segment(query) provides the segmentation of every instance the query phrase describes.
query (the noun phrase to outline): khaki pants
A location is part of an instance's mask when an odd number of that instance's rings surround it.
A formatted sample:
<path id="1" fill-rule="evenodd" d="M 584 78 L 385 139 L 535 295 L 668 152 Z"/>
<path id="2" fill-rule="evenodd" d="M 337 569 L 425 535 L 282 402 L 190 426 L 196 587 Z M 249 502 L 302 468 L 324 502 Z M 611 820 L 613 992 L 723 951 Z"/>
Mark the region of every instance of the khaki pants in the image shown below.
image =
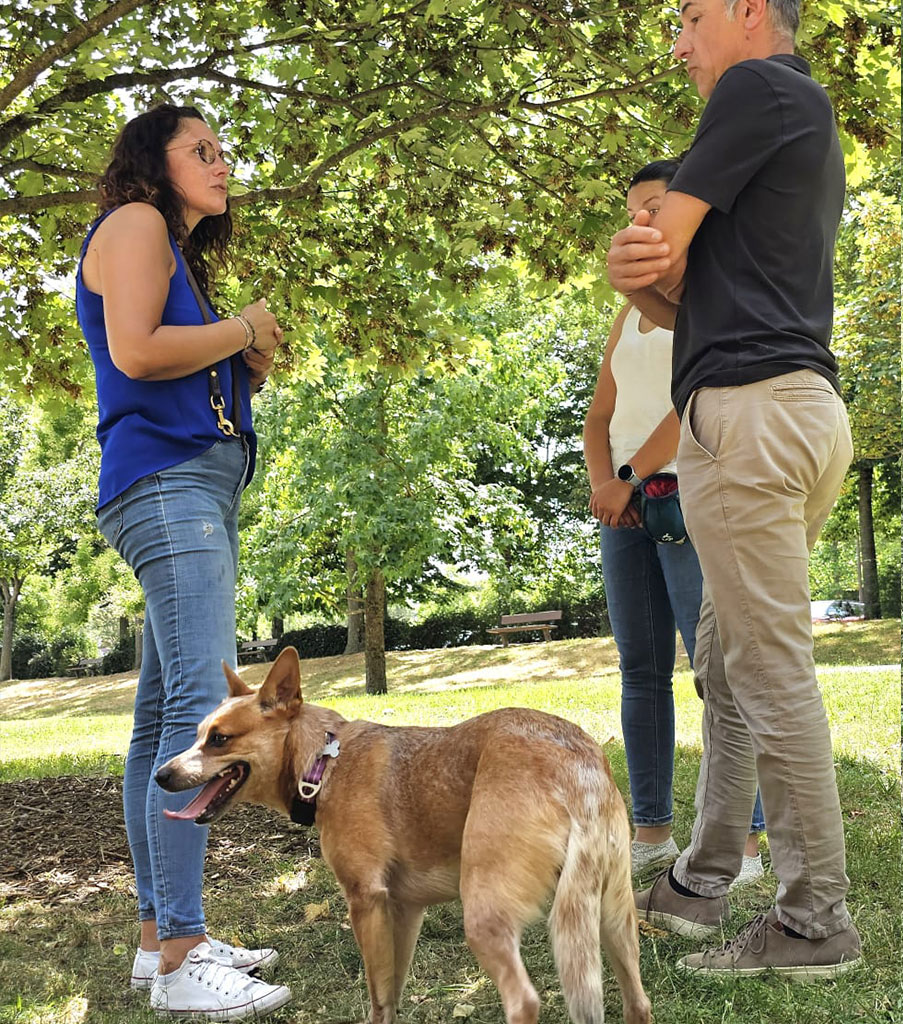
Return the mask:
<path id="1" fill-rule="evenodd" d="M 846 408 L 829 383 L 815 371 L 802 370 L 741 387 L 701 389 L 694 393 L 682 419 L 678 461 L 682 510 L 703 571 L 704 591 L 697 636 L 695 671 L 704 691 L 703 758 L 696 793 L 696 816 L 691 841 L 673 869 L 677 881 L 706 896 L 723 895 L 740 866 L 759 776 L 772 861 L 779 883 L 776 903 L 779 920 L 810 938 L 822 938 L 848 928 L 844 839 L 828 721 L 815 676 L 808 580 L 808 556 L 836 498 L 853 453 Z"/>

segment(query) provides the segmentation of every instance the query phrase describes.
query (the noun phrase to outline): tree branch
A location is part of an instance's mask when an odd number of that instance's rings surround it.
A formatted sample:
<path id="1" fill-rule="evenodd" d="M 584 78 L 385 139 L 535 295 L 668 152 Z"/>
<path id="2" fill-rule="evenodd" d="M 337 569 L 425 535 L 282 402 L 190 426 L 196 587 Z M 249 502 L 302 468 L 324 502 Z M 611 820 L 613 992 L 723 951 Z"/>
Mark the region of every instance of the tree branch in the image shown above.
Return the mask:
<path id="1" fill-rule="evenodd" d="M 52 164 L 43 164 L 30 158 L 26 158 L 0 165 L 0 175 L 8 175 L 22 170 L 33 171 L 43 174 L 61 177 L 67 177 L 88 182 L 93 182 L 97 176 L 88 171 L 72 169 Z"/>
<path id="2" fill-rule="evenodd" d="M 322 160 L 311 172 L 306 181 L 293 186 L 263 188 L 232 197 L 233 206 L 242 206 L 257 202 L 288 201 L 309 197 L 315 193 L 320 180 L 331 170 L 353 155 L 382 140 L 427 123 L 438 117 L 467 121 L 484 114 L 496 114 L 509 111 L 511 107 L 510 97 L 496 102 L 470 105 L 465 101 L 443 96 L 416 82 L 415 87 L 439 100 L 437 105 L 373 131 L 348 144 Z M 91 191 L 54 193 L 42 196 L 16 197 L 0 200 L 0 215 L 32 213 L 62 205 L 76 205 L 97 201 L 97 192 Z M 631 93 L 672 73 L 673 68 L 642 82 L 620 87 L 604 88 L 579 96 L 533 102 L 522 98 L 515 103 L 520 108 L 533 111 L 551 110 L 567 104 L 603 96 L 618 96 Z M 509 164 L 514 170 L 557 199 L 561 198 L 513 164 Z M 503 160 L 509 161 L 481 134 L 485 143 Z"/>
<path id="3" fill-rule="evenodd" d="M 46 48 L 38 57 L 19 72 L 0 92 L 0 111 L 5 109 L 30 85 L 37 79 L 40 74 L 62 57 L 72 52 L 87 40 L 135 9 L 147 3 L 151 0 L 116 0 L 101 13 L 81 24 L 70 32 L 59 42 Z"/>

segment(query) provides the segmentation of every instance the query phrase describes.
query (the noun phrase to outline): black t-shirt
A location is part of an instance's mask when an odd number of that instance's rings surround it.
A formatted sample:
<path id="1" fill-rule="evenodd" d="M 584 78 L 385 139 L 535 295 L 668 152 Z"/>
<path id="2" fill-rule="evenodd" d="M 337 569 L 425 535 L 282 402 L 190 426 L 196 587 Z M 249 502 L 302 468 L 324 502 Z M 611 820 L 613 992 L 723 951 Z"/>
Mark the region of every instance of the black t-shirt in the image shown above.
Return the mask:
<path id="1" fill-rule="evenodd" d="M 712 205 L 689 246 L 684 295 L 676 322 L 672 374 L 672 398 L 680 416 L 695 388 L 737 386 L 809 367 L 823 374 L 839 392 L 835 361 L 829 349 L 833 312 L 833 259 L 835 239 L 843 204 L 845 178 L 843 160 L 830 102 L 823 88 L 812 80 L 807 62 L 794 54 L 780 54 L 764 59 L 747 60 L 731 67 L 721 76 L 706 105 L 693 143 L 668 189 L 692 195 Z"/>

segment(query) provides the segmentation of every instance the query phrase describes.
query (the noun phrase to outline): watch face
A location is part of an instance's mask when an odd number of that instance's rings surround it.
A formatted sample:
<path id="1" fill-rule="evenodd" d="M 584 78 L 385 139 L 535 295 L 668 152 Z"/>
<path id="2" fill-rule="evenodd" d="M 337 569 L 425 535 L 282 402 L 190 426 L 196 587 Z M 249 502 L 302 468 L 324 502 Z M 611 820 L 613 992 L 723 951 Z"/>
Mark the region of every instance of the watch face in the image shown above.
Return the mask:
<path id="1" fill-rule="evenodd" d="M 629 481 L 634 474 L 633 468 L 629 465 L 622 465 L 618 470 L 617 474 L 620 480 L 625 481 Z"/>

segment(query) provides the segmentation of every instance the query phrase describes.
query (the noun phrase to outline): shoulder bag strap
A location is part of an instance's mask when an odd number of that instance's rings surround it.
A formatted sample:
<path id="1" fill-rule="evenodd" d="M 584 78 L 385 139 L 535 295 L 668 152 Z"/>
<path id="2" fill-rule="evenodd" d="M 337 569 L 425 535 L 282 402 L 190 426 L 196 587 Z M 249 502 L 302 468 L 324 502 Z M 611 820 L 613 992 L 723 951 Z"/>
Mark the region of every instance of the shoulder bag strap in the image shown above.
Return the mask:
<path id="1" fill-rule="evenodd" d="M 239 377 L 239 355 L 233 354 L 230 358 L 232 374 L 232 408 L 233 420 L 231 421 L 224 416 L 225 401 L 221 389 L 218 371 L 215 366 L 208 367 L 208 383 L 211 406 L 217 417 L 217 427 L 227 436 L 239 436 L 241 431 L 241 411 Z M 211 323 L 208 307 L 197 281 L 184 255 L 181 256 L 187 280 L 197 302 L 205 324 Z"/>

